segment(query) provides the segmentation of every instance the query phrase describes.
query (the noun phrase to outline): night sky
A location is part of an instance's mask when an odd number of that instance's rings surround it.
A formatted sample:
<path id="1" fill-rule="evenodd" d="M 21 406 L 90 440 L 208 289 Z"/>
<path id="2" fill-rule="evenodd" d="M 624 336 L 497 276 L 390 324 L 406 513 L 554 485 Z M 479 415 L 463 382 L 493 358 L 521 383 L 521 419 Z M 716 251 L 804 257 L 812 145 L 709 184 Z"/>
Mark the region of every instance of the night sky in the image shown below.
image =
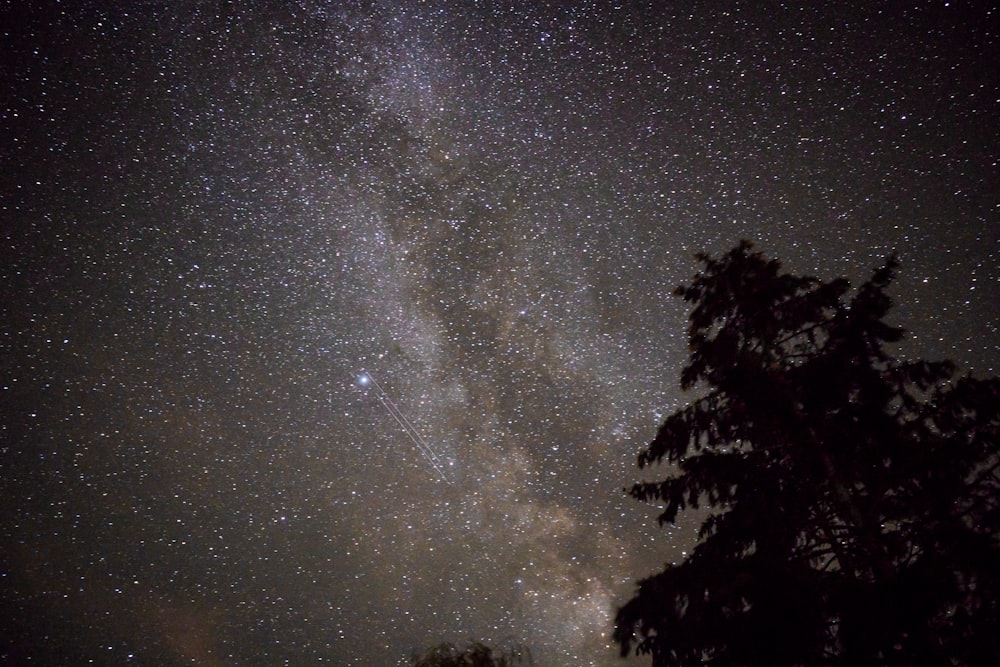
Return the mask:
<path id="1" fill-rule="evenodd" d="M 200 2 L 11 0 L 2 4 L 0 127 L 0 662 L 12 664 L 398 665 L 438 641 L 524 642 L 541 666 L 624 665 L 608 642 L 615 608 L 630 598 L 636 580 L 684 557 L 696 523 L 658 529 L 655 508 L 630 500 L 622 488 L 664 470 L 638 471 L 635 457 L 664 416 L 687 400 L 676 381 L 686 357 L 685 308 L 670 292 L 697 270 L 695 251 L 723 252 L 745 237 L 793 271 L 860 281 L 895 249 L 902 263 L 893 318 L 912 332 L 901 353 L 953 360 L 979 375 L 997 373 L 1000 290 L 1000 36 L 986 2 L 851 3 L 819 10 L 781 3 L 619 2 Z M 381 396 L 414 425 L 411 439 Z"/>

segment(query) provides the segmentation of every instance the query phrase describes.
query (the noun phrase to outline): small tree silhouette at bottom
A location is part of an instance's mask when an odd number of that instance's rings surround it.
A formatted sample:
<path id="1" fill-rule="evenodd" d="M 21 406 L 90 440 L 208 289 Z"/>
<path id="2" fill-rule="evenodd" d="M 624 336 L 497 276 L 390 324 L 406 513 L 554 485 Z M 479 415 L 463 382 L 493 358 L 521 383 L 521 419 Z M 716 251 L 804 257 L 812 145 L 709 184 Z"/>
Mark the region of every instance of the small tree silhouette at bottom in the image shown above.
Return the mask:
<path id="1" fill-rule="evenodd" d="M 498 652 L 483 643 L 477 642 L 470 642 L 463 648 L 447 642 L 438 645 L 421 654 L 414 655 L 412 659 L 412 667 L 512 667 L 521 666 L 530 667 L 534 664 L 529 649 L 521 644 L 515 644 Z"/>

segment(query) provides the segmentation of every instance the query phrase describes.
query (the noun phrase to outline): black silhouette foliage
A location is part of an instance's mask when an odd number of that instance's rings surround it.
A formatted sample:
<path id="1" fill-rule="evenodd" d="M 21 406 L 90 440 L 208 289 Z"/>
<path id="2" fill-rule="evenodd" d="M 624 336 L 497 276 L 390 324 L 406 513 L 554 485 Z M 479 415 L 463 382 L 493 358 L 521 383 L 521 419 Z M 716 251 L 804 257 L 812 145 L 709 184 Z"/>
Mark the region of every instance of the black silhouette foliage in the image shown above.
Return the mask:
<path id="1" fill-rule="evenodd" d="M 666 480 L 634 484 L 632 497 L 661 504 L 660 523 L 672 523 L 683 510 L 703 508 L 698 543 L 686 560 L 640 582 L 636 594 L 618 611 L 614 636 L 622 651 L 651 655 L 653 666 L 912 665 L 1000 665 L 1000 455 L 1000 380 L 957 376 L 951 363 L 896 359 L 886 347 L 902 338 L 902 331 L 884 321 L 892 303 L 886 293 L 898 264 L 893 257 L 854 293 L 843 278 L 829 282 L 783 273 L 778 261 L 765 258 L 745 241 L 721 258 L 698 255 L 703 271 L 675 293 L 693 306 L 689 326 L 690 358 L 680 377 L 683 389 L 698 388 L 700 397 L 668 417 L 639 459 L 639 466 L 666 463 L 671 471 Z"/>
<path id="2" fill-rule="evenodd" d="M 498 651 L 480 642 L 471 642 L 461 648 L 451 643 L 446 642 L 433 647 L 422 654 L 414 655 L 412 659 L 412 667 L 509 667 L 522 666 L 529 667 L 533 664 L 530 651 L 524 645 L 516 644 Z"/>

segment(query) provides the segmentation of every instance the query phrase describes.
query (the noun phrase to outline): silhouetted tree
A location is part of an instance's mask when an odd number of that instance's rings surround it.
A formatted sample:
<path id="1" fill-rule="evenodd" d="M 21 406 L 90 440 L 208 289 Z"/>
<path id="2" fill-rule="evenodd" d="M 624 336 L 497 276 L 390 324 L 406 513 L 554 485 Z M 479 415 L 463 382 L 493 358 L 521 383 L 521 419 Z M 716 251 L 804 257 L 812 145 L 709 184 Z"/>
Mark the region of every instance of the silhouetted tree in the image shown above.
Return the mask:
<path id="1" fill-rule="evenodd" d="M 956 376 L 950 362 L 903 361 L 888 354 L 884 344 L 899 341 L 903 332 L 883 320 L 891 305 L 886 292 L 898 263 L 892 258 L 852 295 L 846 279 L 828 282 L 787 274 L 744 242 L 720 259 L 699 255 L 703 271 L 675 293 L 693 305 L 689 328 L 690 358 L 681 375 L 682 389 L 699 387 L 701 397 L 668 417 L 639 459 L 640 468 L 661 461 L 673 466 L 666 480 L 636 484 L 629 492 L 636 499 L 662 503 L 661 523 L 672 523 L 685 508 L 705 508 L 697 545 L 684 561 L 640 582 L 636 594 L 617 614 L 614 636 L 623 653 L 651 654 L 653 666 L 728 665 L 1000 665 L 1000 493 L 1000 380 Z"/>
<path id="2" fill-rule="evenodd" d="M 430 649 L 423 654 L 413 656 L 413 667 L 513 667 L 522 665 L 529 666 L 533 664 L 530 651 L 519 643 L 497 653 L 489 647 L 479 642 L 471 642 L 461 649 L 450 643 L 442 643 Z"/>

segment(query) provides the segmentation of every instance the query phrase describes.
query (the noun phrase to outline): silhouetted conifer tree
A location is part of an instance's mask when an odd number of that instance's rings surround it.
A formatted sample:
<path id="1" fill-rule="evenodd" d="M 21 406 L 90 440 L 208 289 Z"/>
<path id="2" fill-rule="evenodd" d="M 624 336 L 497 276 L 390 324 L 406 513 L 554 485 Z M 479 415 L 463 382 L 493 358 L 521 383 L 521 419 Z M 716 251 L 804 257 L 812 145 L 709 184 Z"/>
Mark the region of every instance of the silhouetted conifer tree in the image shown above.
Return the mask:
<path id="1" fill-rule="evenodd" d="M 640 582 L 636 594 L 617 614 L 614 636 L 625 656 L 632 650 L 651 655 L 654 666 L 913 665 L 1000 665 L 1000 455 L 1000 380 L 956 376 L 952 363 L 900 360 L 885 349 L 903 333 L 883 320 L 891 305 L 886 292 L 898 263 L 892 258 L 854 293 L 843 278 L 829 282 L 787 274 L 744 242 L 720 259 L 699 255 L 703 270 L 676 294 L 693 305 L 689 327 L 690 358 L 681 375 L 682 389 L 699 388 L 700 398 L 668 417 L 639 459 L 640 468 L 663 461 L 671 470 L 663 481 L 638 483 L 629 492 L 636 499 L 662 503 L 661 523 L 672 523 L 685 508 L 705 508 L 697 546 L 684 561 Z"/>

